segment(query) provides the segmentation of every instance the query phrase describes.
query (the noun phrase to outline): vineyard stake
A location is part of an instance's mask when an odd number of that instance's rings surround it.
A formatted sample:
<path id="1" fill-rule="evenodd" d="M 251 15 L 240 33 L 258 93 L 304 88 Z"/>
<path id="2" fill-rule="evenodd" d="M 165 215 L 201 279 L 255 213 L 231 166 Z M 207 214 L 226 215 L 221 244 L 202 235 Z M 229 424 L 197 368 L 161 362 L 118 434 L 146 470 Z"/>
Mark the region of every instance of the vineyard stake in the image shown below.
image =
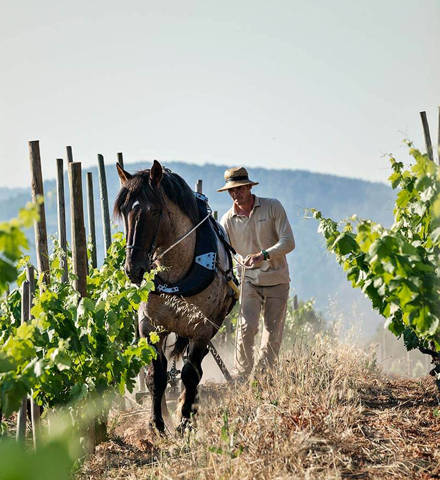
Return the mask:
<path id="1" fill-rule="evenodd" d="M 70 146 L 66 146 L 66 150 L 67 158 L 68 163 L 72 163 L 73 162 L 73 158 L 72 147 Z"/>
<path id="2" fill-rule="evenodd" d="M 31 395 L 31 416 L 32 430 L 34 447 L 37 451 L 41 435 L 41 430 L 40 409 Z M 26 269 L 26 277 L 29 284 L 29 316 L 31 320 L 33 317 L 31 313 L 32 306 L 35 289 L 34 269 L 32 265 L 28 265 Z"/>
<path id="3" fill-rule="evenodd" d="M 68 169 L 68 165 L 73 162 L 73 154 L 72 147 L 70 146 L 66 146 L 67 164 L 67 171 Z M 72 244 L 72 231 L 71 233 L 70 244 Z"/>
<path id="4" fill-rule="evenodd" d="M 20 407 L 17 418 L 17 428 L 16 437 L 18 442 L 24 443 L 26 434 L 26 425 L 27 403 L 27 395 L 24 395 L 22 399 L 21 407 Z M 21 315 L 21 325 L 22 325 L 28 322 L 30 317 L 29 313 L 29 297 L 30 289 L 29 282 L 25 280 L 22 285 L 22 292 Z"/>
<path id="5" fill-rule="evenodd" d="M 104 160 L 103 155 L 98 154 L 98 164 L 99 180 L 101 201 L 102 219 L 103 226 L 104 232 L 104 237 L 105 257 L 111 244 L 111 236 L 110 221 L 109 208 L 106 178 Z"/>
<path id="6" fill-rule="evenodd" d="M 79 292 L 82 297 L 86 296 L 87 290 L 86 280 L 87 276 L 87 260 L 86 239 L 84 221 L 81 169 L 81 162 L 73 162 L 69 164 L 69 176 L 71 212 L 72 247 L 72 254 L 73 272 L 77 277 L 74 281 L 74 288 Z"/>
<path id="7" fill-rule="evenodd" d="M 60 158 L 56 159 L 57 167 L 57 202 L 58 226 L 60 246 L 64 253 L 64 256 L 61 260 L 61 267 L 63 271 L 61 282 L 66 283 L 68 280 L 67 249 L 66 219 L 65 208 L 64 178 L 63 159 Z"/>
<path id="8" fill-rule="evenodd" d="M 197 180 L 195 187 L 195 191 L 200 194 L 202 194 L 202 190 L 203 190 L 202 188 L 203 182 L 200 178 L 199 180 Z"/>
<path id="9" fill-rule="evenodd" d="M 434 161 L 433 155 L 433 151 L 431 139 L 427 117 L 425 111 L 421 111 L 420 114 L 424 132 L 425 141 L 426 149 L 428 156 L 431 161 Z"/>
<path id="10" fill-rule="evenodd" d="M 38 207 L 40 219 L 34 223 L 36 249 L 38 269 L 40 274 L 43 273 L 43 281 L 46 285 L 50 282 L 49 267 L 49 260 L 47 234 L 44 201 L 44 193 L 40 154 L 39 141 L 30 141 L 29 145 L 32 199 L 35 204 L 38 196 L 42 197 L 43 201 Z"/>
<path id="11" fill-rule="evenodd" d="M 92 245 L 91 258 L 91 263 L 93 268 L 97 268 L 97 253 L 96 240 L 95 217 L 94 203 L 93 188 L 93 176 L 92 172 L 87 172 L 87 188 L 88 210 L 88 227 L 89 231 L 90 241 Z"/>

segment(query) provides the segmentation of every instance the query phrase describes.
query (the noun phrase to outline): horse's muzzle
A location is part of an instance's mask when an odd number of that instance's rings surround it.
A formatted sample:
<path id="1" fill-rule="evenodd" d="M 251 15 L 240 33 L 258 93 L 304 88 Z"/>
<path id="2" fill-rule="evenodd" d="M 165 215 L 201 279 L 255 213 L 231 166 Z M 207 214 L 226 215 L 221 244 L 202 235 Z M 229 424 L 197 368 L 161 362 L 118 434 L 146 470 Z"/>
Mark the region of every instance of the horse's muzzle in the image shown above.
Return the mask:
<path id="1" fill-rule="evenodd" d="M 150 272 L 151 270 L 151 266 L 148 261 L 148 266 L 139 267 L 135 267 L 127 265 L 125 267 L 125 271 L 128 277 L 133 284 L 140 285 L 143 279 L 145 272 Z"/>

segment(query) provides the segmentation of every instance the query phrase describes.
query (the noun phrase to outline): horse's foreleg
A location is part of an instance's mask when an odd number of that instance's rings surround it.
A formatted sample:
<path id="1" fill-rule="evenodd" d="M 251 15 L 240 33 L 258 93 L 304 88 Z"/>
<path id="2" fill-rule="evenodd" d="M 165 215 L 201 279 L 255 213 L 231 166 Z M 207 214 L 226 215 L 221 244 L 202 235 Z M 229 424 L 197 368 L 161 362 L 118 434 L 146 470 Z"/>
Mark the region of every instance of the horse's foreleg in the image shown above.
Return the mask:
<path id="1" fill-rule="evenodd" d="M 201 364 L 204 357 L 208 351 L 206 345 L 195 344 L 191 342 L 187 361 L 182 369 L 181 378 L 184 384 L 185 388 L 184 402 L 183 403 L 181 413 L 181 428 L 186 426 L 192 415 L 196 412 L 195 403 L 196 403 L 198 386 L 201 380 L 203 372 Z"/>
<path id="2" fill-rule="evenodd" d="M 146 379 L 147 386 L 152 398 L 151 411 L 151 420 L 153 424 L 158 430 L 160 432 L 164 432 L 165 428 L 165 424 L 162 415 L 162 409 L 161 404 L 167 384 L 167 360 L 162 350 L 163 349 L 158 349 L 158 354 L 156 359 L 152 361 L 149 367 Z"/>

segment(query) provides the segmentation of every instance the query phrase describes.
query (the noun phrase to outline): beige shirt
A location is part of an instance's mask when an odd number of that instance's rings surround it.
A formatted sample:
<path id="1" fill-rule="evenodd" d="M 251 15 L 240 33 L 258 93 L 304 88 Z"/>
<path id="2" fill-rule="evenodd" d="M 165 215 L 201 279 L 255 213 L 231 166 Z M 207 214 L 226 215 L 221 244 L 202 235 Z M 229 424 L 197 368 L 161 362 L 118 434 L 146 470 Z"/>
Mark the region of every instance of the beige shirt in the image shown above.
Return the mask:
<path id="1" fill-rule="evenodd" d="M 292 230 L 284 208 L 277 199 L 259 198 L 254 194 L 254 205 L 249 217 L 237 214 L 233 206 L 221 219 L 221 223 L 228 234 L 231 244 L 243 260 L 247 255 L 260 253 L 264 249 L 270 254 L 270 259 L 263 262 L 247 270 L 245 275 L 254 285 L 269 286 L 289 283 L 290 279 L 286 255 L 295 248 L 295 242 Z"/>

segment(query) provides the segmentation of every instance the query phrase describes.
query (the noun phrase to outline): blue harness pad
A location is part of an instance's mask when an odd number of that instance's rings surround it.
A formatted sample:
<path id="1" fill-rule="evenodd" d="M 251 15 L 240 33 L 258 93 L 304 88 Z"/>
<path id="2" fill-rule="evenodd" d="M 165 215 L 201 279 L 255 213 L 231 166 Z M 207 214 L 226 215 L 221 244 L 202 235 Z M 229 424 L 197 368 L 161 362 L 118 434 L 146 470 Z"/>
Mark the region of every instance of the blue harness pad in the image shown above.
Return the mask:
<path id="1" fill-rule="evenodd" d="M 216 234 L 212 228 L 210 218 L 208 218 L 196 229 L 196 242 L 194 259 L 191 267 L 187 275 L 175 285 L 168 285 L 160 279 L 159 275 L 156 275 L 154 280 L 155 290 L 150 293 L 154 294 L 159 294 L 163 293 L 187 297 L 193 296 L 198 294 L 207 288 L 213 281 L 216 275 L 217 269 L 216 265 L 218 254 L 218 250 Z M 201 220 L 208 215 L 208 208 L 207 197 L 200 194 L 195 194 Z"/>

